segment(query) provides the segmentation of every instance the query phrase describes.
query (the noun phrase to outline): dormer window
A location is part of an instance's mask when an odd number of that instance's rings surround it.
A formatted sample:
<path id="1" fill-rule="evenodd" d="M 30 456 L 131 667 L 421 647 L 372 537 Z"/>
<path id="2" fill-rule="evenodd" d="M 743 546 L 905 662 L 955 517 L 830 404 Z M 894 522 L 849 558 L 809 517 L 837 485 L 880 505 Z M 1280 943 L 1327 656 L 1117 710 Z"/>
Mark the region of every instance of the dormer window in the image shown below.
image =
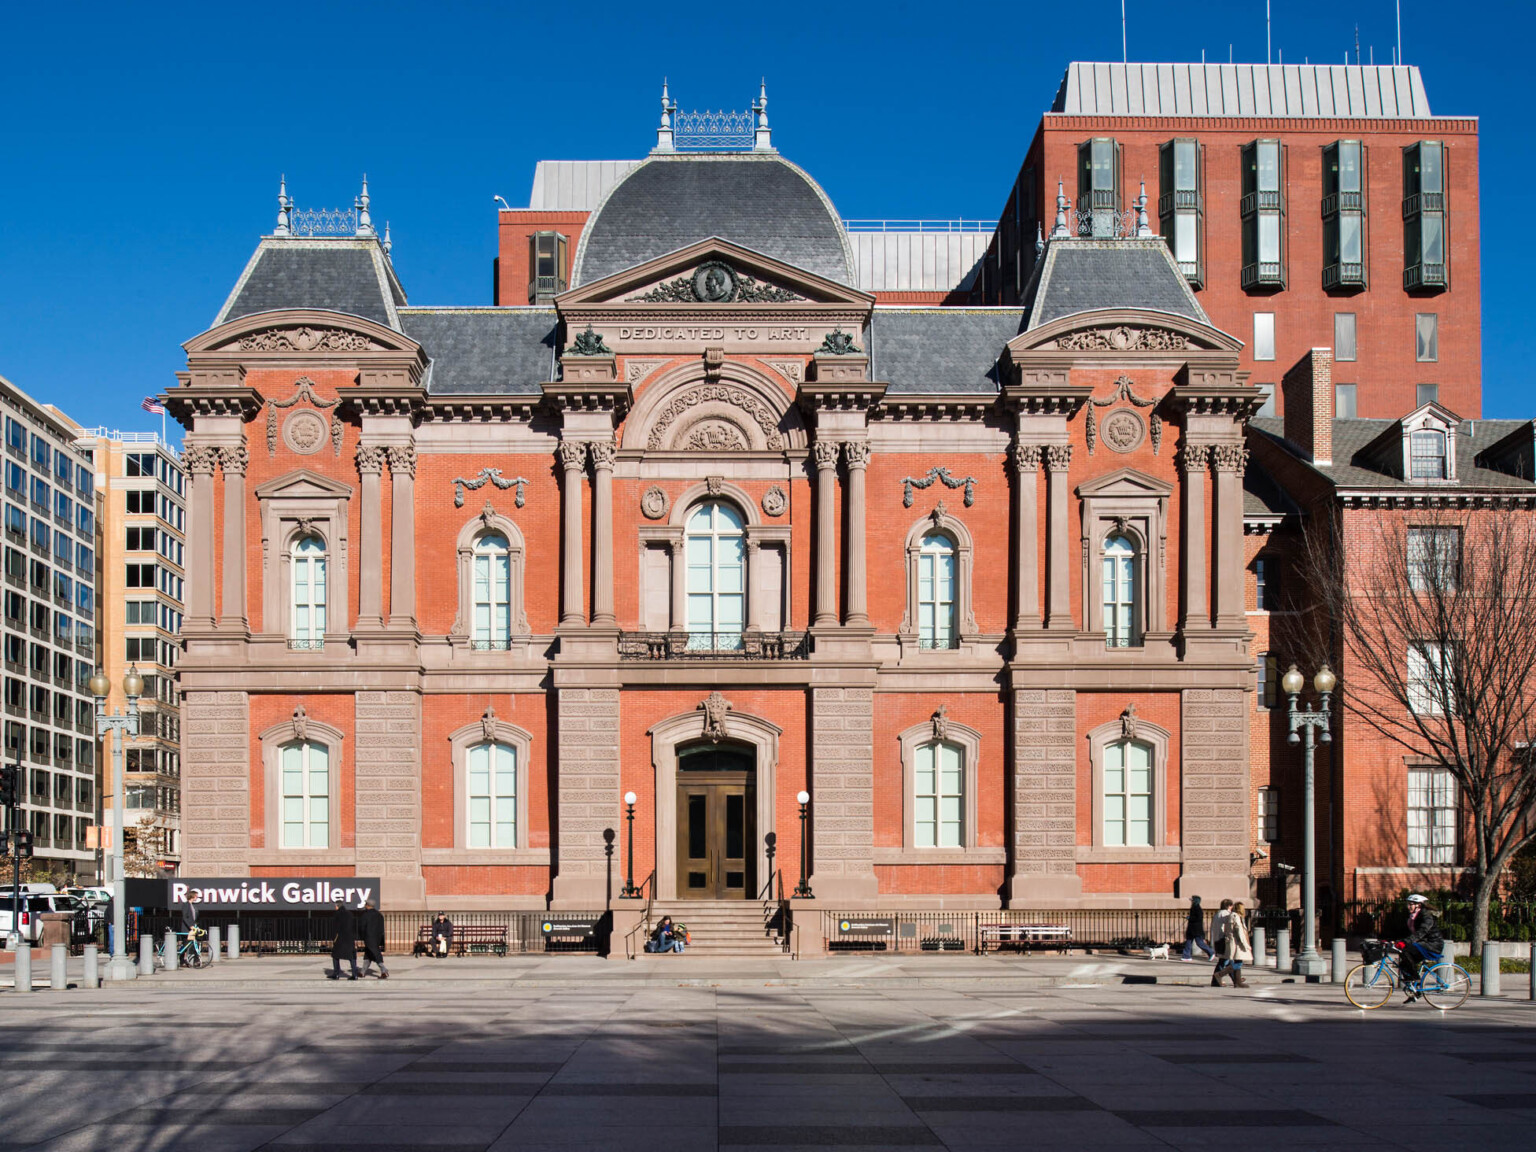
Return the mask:
<path id="1" fill-rule="evenodd" d="M 1445 431 L 1427 429 L 1411 432 L 1409 450 L 1410 464 L 1410 478 L 1416 480 L 1444 480 L 1450 478 Z"/>

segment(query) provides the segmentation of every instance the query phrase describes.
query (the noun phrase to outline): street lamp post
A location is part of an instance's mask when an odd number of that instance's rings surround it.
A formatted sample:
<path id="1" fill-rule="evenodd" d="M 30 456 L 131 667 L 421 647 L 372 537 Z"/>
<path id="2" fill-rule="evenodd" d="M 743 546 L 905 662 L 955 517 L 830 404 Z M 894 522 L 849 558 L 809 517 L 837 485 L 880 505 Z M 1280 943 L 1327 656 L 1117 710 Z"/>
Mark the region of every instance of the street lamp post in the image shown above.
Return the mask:
<path id="1" fill-rule="evenodd" d="M 126 797 L 122 742 L 124 734 L 133 737 L 139 734 L 138 698 L 142 695 L 145 681 L 132 665 L 121 683 L 128 703 L 126 714 L 107 712 L 106 699 L 112 687 L 111 682 L 99 668 L 87 685 L 95 699 L 95 729 L 98 739 L 111 731 L 114 796 L 110 860 L 113 886 L 113 931 L 112 954 L 104 977 L 111 981 L 132 980 L 136 974 L 136 966 L 126 952 L 126 891 L 123 854 L 123 813 Z"/>
<path id="2" fill-rule="evenodd" d="M 795 898 L 812 899 L 814 895 L 808 883 L 807 872 L 808 857 L 807 850 L 807 808 L 810 798 L 808 791 L 800 790 L 796 797 L 799 807 L 800 833 L 800 871 L 799 882 L 793 893 Z"/>
<path id="3" fill-rule="evenodd" d="M 1320 698 L 1320 707 L 1315 711 L 1310 703 L 1303 709 L 1298 707 L 1298 698 L 1305 685 L 1305 679 L 1293 663 L 1282 679 L 1282 688 L 1289 697 L 1289 743 L 1304 745 L 1304 795 L 1303 946 L 1293 965 L 1293 972 L 1304 977 L 1321 977 L 1326 971 L 1326 962 L 1316 949 L 1316 847 L 1315 810 L 1315 742 L 1332 743 L 1330 699 L 1337 682 L 1335 674 L 1324 664 L 1316 674 L 1312 683 Z"/>
<path id="4" fill-rule="evenodd" d="M 637 795 L 631 791 L 625 794 L 624 801 L 626 805 L 627 841 L 626 882 L 621 892 L 622 898 L 637 898 L 642 894 L 633 881 L 633 833 Z"/>

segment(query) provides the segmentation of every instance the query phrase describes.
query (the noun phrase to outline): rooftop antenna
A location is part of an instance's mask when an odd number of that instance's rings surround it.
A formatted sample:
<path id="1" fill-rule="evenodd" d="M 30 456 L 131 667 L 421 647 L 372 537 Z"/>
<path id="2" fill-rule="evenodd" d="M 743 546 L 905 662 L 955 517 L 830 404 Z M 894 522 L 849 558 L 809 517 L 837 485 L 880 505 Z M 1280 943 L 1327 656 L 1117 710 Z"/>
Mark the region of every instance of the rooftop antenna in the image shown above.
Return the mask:
<path id="1" fill-rule="evenodd" d="M 1272 64 L 1273 60 L 1271 44 L 1271 4 L 1270 0 L 1266 0 L 1266 64 Z"/>
<path id="2" fill-rule="evenodd" d="M 1122 55 L 1123 63 L 1128 63 L 1128 55 L 1126 25 L 1126 7 L 1125 0 L 1121 0 L 1122 43 Z"/>
<path id="3" fill-rule="evenodd" d="M 1229 65 L 1234 64 L 1233 46 L 1230 42 L 1229 45 Z"/>
<path id="4" fill-rule="evenodd" d="M 1358 67 L 1361 63 L 1361 54 L 1358 23 L 1355 27 L 1355 44 L 1356 64 Z"/>
<path id="5" fill-rule="evenodd" d="M 274 230 L 274 235 L 281 236 L 291 236 L 290 215 L 292 203 L 286 192 L 286 181 L 284 173 L 280 177 L 280 189 L 278 198 L 279 210 L 276 226 Z"/>
<path id="6" fill-rule="evenodd" d="M 1396 62 L 1400 67 L 1403 63 L 1402 43 L 1401 30 L 1401 0 L 1397 0 L 1396 5 L 1396 29 L 1397 41 L 1395 57 Z"/>

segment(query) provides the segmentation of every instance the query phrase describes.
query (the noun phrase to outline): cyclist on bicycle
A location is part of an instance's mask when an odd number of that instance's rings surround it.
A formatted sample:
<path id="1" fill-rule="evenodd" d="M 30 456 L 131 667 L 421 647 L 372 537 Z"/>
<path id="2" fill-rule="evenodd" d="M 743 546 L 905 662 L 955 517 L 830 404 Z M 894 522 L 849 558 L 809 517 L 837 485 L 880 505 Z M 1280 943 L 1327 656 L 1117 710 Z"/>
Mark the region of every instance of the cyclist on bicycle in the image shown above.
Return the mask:
<path id="1" fill-rule="evenodd" d="M 1428 907 L 1426 897 L 1417 893 L 1407 896 L 1408 924 L 1408 937 L 1400 943 L 1401 951 L 1399 966 L 1405 986 L 1412 986 L 1426 960 L 1431 966 L 1440 962 L 1444 948 L 1444 940 L 1435 915 Z M 1418 999 L 1418 992 L 1408 991 L 1407 1001 Z"/>

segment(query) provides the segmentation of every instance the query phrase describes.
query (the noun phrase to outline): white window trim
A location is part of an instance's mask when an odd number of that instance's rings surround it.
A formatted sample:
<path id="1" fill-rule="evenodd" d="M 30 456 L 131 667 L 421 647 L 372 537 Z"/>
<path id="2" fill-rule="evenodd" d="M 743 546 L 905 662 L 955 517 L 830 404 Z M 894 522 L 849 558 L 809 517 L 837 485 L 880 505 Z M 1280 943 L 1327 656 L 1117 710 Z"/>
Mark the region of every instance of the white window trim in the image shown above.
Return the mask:
<path id="1" fill-rule="evenodd" d="M 461 526 L 455 545 L 458 582 L 458 609 L 449 634 L 449 643 L 466 654 L 484 655 L 491 662 L 505 661 L 505 657 L 494 651 L 479 652 L 473 649 L 473 567 L 475 545 L 480 538 L 492 532 L 499 533 L 508 541 L 509 594 L 508 607 L 510 630 L 508 649 L 526 655 L 532 641 L 525 608 L 526 549 L 523 536 L 513 521 L 488 507 Z"/>
<path id="2" fill-rule="evenodd" d="M 977 792 L 982 735 L 978 730 L 950 718 L 938 723 L 930 719 L 905 729 L 898 737 L 902 767 L 902 845 L 898 848 L 875 848 L 875 863 L 914 865 L 1001 863 L 1005 857 L 1004 848 L 977 847 Z M 919 746 L 942 741 L 959 746 L 963 756 L 962 836 L 960 847 L 917 847 L 915 834 L 915 806 L 916 754 Z"/>
<path id="3" fill-rule="evenodd" d="M 1454 775 L 1438 764 L 1409 763 L 1404 779 L 1405 790 L 1404 859 L 1408 866 L 1431 870 L 1454 868 L 1458 866 L 1460 843 L 1460 789 Z M 1415 862 L 1407 857 L 1414 847 L 1407 842 L 1410 828 L 1409 814 L 1416 810 L 1429 812 L 1429 823 L 1426 829 L 1429 836 L 1429 844 L 1424 846 L 1432 855 L 1435 847 L 1433 813 L 1444 809 L 1433 806 L 1416 809 L 1409 804 L 1412 797 L 1411 776 L 1416 771 L 1431 773 L 1430 787 L 1433 788 L 1433 774 L 1442 774 L 1448 780 L 1451 793 L 1449 808 L 1451 816 L 1450 860 L 1444 863 L 1424 862 Z"/>
<path id="4" fill-rule="evenodd" d="M 301 720 L 287 719 L 264 730 L 259 736 L 263 765 L 263 833 L 265 849 L 254 852 L 249 863 L 258 864 L 303 862 L 328 865 L 353 863 L 355 850 L 339 846 L 343 839 L 341 797 L 346 770 L 344 733 L 340 729 L 311 717 Z M 330 847 L 324 848 L 289 848 L 282 845 L 281 786 L 281 749 L 302 739 L 327 747 L 329 778 L 328 814 Z"/>
<path id="5" fill-rule="evenodd" d="M 1433 717 L 1445 715 L 1441 699 L 1442 693 L 1451 698 L 1446 701 L 1455 709 L 1454 682 L 1446 684 L 1452 677 L 1453 671 L 1451 667 L 1455 658 L 1453 642 L 1438 640 L 1411 640 L 1407 646 L 1406 693 L 1409 708 L 1413 715 Z M 1432 647 L 1436 650 L 1434 662 L 1430 660 L 1429 651 Z M 1420 675 L 1415 674 L 1416 662 L 1422 671 Z"/>
<path id="6" fill-rule="evenodd" d="M 454 845 L 451 860 L 444 859 L 446 854 L 440 849 L 431 853 L 431 863 L 518 864 L 549 864 L 549 847 L 528 847 L 532 838 L 529 817 L 530 761 L 533 739 L 529 731 L 491 715 L 452 731 L 448 737 L 454 789 Z M 516 821 L 518 846 L 513 848 L 473 848 L 469 846 L 468 813 L 468 752 L 471 746 L 487 742 L 505 743 L 514 750 L 516 761 Z M 429 859 L 424 852 L 424 864 Z"/>
<path id="7" fill-rule="evenodd" d="M 1105 795 L 1105 776 L 1104 753 L 1107 746 L 1126 738 L 1126 720 L 1119 718 L 1095 728 L 1087 734 L 1092 775 L 1092 836 L 1090 845 L 1078 847 L 1076 857 L 1079 862 L 1100 863 L 1152 862 L 1173 864 L 1181 859 L 1181 847 L 1169 842 L 1167 828 L 1167 807 L 1169 788 L 1169 760 L 1172 743 L 1171 734 L 1160 726 L 1138 717 L 1134 722 L 1134 739 L 1151 747 L 1152 812 L 1151 845 L 1142 846 L 1107 845 L 1104 841 Z"/>
<path id="8" fill-rule="evenodd" d="M 924 652 L 940 657 L 947 651 L 963 650 L 978 639 L 972 596 L 974 543 L 971 533 L 961 520 L 937 509 L 909 527 L 904 545 L 906 560 L 906 593 L 904 614 L 897 637 L 904 657 L 910 652 Z M 957 649 L 923 649 L 917 625 L 920 617 L 918 602 L 919 566 L 923 538 L 935 533 L 947 534 L 953 542 L 955 562 L 954 617 Z"/>

